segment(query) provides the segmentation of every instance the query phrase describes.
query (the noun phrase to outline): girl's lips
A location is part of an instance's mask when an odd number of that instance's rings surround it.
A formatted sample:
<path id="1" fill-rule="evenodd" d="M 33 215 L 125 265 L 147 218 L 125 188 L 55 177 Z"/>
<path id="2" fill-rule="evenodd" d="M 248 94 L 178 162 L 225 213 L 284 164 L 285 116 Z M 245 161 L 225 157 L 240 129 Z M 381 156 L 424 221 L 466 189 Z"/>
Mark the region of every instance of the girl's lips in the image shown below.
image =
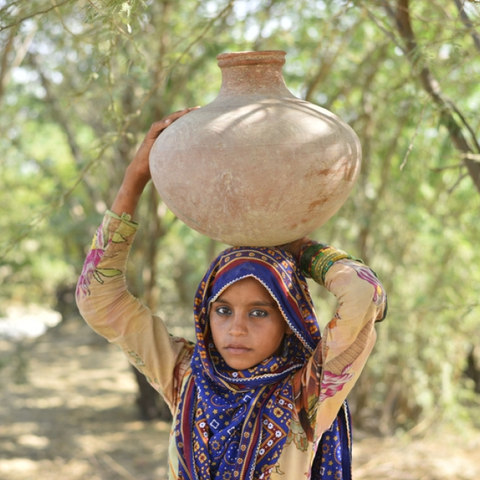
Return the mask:
<path id="1" fill-rule="evenodd" d="M 250 350 L 250 349 L 242 345 L 228 345 L 224 348 L 231 354 L 244 354 Z"/>

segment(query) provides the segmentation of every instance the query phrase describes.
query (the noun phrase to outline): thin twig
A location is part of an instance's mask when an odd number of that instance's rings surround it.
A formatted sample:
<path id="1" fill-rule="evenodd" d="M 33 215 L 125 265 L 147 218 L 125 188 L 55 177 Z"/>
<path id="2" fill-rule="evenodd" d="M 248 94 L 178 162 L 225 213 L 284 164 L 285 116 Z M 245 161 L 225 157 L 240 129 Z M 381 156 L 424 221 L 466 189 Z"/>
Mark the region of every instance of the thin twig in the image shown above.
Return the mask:
<path id="1" fill-rule="evenodd" d="M 458 116 L 465 127 L 467 128 L 476 147 L 478 152 L 480 152 L 480 145 L 476 137 L 476 135 L 473 129 L 467 121 L 463 114 L 461 112 L 456 105 L 451 99 L 450 99 L 445 98 L 447 99 L 445 99 L 448 104 Z"/>
<path id="2" fill-rule="evenodd" d="M 463 179 L 465 179 L 468 175 L 468 173 L 463 173 L 465 174 L 461 174 L 453 186 L 448 189 L 447 192 L 449 195 L 452 194 L 455 189 L 459 186 Z"/>
<path id="3" fill-rule="evenodd" d="M 4 47 L 2 58 L 0 62 L 0 103 L 2 98 L 5 87 L 8 82 L 7 67 L 8 60 L 10 51 L 12 50 L 14 40 L 16 33 L 16 29 L 12 29 L 9 35 L 5 44 L 5 49 Z"/>
<path id="4" fill-rule="evenodd" d="M 63 20 L 62 16 L 60 12 L 59 5 L 54 1 L 56 0 L 51 0 L 51 2 L 54 7 L 55 12 L 57 15 L 59 19 L 59 20 L 63 27 L 68 33 L 74 37 L 77 37 L 77 35 L 72 32 L 67 26 Z"/>
<path id="5" fill-rule="evenodd" d="M 201 33 L 187 46 L 176 60 L 170 65 L 168 69 L 170 74 L 177 65 L 178 65 L 183 58 L 191 49 L 196 44 L 202 39 L 212 27 L 215 22 L 219 19 L 223 17 L 232 7 L 236 0 L 231 0 L 223 10 L 207 24 Z M 137 111 L 139 116 L 141 111 L 145 105 L 158 88 L 165 80 L 166 76 L 162 76 L 157 82 L 150 90 L 141 103 Z M 122 128 L 122 132 L 126 131 Z M 127 123 L 130 124 L 131 120 Z"/>
<path id="6" fill-rule="evenodd" d="M 431 170 L 432 172 L 439 173 L 446 170 L 453 169 L 457 169 L 465 167 L 466 166 L 462 163 L 458 163 L 460 164 L 451 165 L 443 167 L 439 167 L 433 168 Z"/>
<path id="7" fill-rule="evenodd" d="M 16 52 L 15 57 L 7 72 L 8 51 L 6 50 L 9 48 L 8 43 L 6 48 L 3 53 L 4 55 L 2 62 L 2 68 L 0 74 L 0 103 L 3 96 L 3 93 L 10 80 L 11 72 L 14 68 L 18 67 L 22 62 L 36 34 L 38 28 L 36 24 L 28 34 Z M 12 29 L 11 34 L 12 42 L 15 35 L 16 35 L 16 31 Z"/>
<path id="8" fill-rule="evenodd" d="M 467 29 L 472 37 L 476 47 L 480 52 L 480 35 L 475 31 L 475 27 L 471 21 L 465 9 L 465 2 L 458 0 L 453 0 L 458 9 L 460 19 Z"/>
<path id="9" fill-rule="evenodd" d="M 384 26 L 378 18 L 364 5 L 363 6 L 363 7 L 366 11 L 369 17 L 377 26 L 401 51 L 405 53 L 405 51 L 403 47 L 399 41 L 397 39 L 393 33 L 386 28 Z M 390 8 L 388 4 L 385 5 L 389 8 Z"/>
<path id="10" fill-rule="evenodd" d="M 134 46 L 136 51 L 140 54 L 142 54 L 141 53 L 136 46 L 131 35 L 127 32 L 121 28 L 122 27 L 110 17 L 109 16 L 109 20 L 118 31 L 130 41 Z M 103 15 L 100 9 L 91 1 L 93 0 L 87 0 L 88 2 L 94 10 L 96 10 L 99 15 Z"/>
<path id="11" fill-rule="evenodd" d="M 462 130 L 462 125 L 458 123 L 455 114 L 460 116 L 462 123 L 466 122 L 465 118 L 457 112 L 444 96 L 439 83 L 434 77 L 423 57 L 419 53 L 419 49 L 411 23 L 410 17 L 409 0 L 397 0 L 397 7 L 395 20 L 398 33 L 403 40 L 404 44 L 403 50 L 410 62 L 413 70 L 418 76 L 422 86 L 439 108 L 442 122 L 448 130 L 451 141 L 460 153 L 474 153 L 467 141 Z M 465 164 L 477 190 L 480 192 L 480 165 L 467 158 L 464 159 Z M 393 13 L 387 1 L 383 0 L 382 3 L 385 7 L 389 16 Z M 469 133 L 473 130 L 468 129 Z M 478 144 L 475 138 L 475 144 Z"/>
<path id="12" fill-rule="evenodd" d="M 15 7 L 23 1 L 24 0 L 11 0 L 10 2 L 6 3 L 5 4 L 5 5 L 0 8 L 0 14 L 2 14 L 2 13 L 10 8 Z"/>
<path id="13" fill-rule="evenodd" d="M 24 231 L 3 245 L 3 250 L 0 254 L 0 260 L 4 259 L 10 251 L 14 248 L 16 244 L 24 239 L 47 218 L 52 215 L 53 210 L 60 207 L 64 204 L 66 199 L 70 196 L 83 179 L 88 171 L 93 167 L 102 156 L 105 151 L 110 145 L 111 144 L 104 145 L 96 157 L 90 160 L 83 168 L 74 183 L 65 191 L 48 205 L 46 208 L 30 221 L 30 223 L 26 226 Z"/>
<path id="14" fill-rule="evenodd" d="M 400 170 L 401 172 L 406 165 L 407 161 L 407 160 L 413 147 L 414 142 L 417 135 L 418 135 L 420 124 L 421 126 L 426 109 L 427 103 L 425 100 L 419 120 L 417 123 L 414 134 L 413 135 L 401 165 L 400 166 Z"/>
<path id="15" fill-rule="evenodd" d="M 351 43 L 351 35 L 360 24 L 362 20 L 358 19 L 348 30 L 349 31 L 342 34 L 342 40 L 337 44 L 335 49 L 333 46 L 327 47 L 326 52 L 322 55 L 322 59 L 319 63 L 318 69 L 309 82 L 304 84 L 302 90 L 305 89 L 306 93 L 304 99 L 311 102 L 314 91 L 319 84 L 324 81 L 332 69 L 335 63 L 341 54 Z M 333 32 L 326 32 L 325 37 L 332 36 Z M 318 44 L 322 44 L 321 40 Z M 348 3 L 345 8 L 348 6 Z"/>
<path id="16" fill-rule="evenodd" d="M 47 13 L 54 9 L 69 3 L 73 2 L 75 0 L 64 0 L 64 1 L 60 3 L 48 8 L 44 10 L 38 11 L 29 15 L 26 16 L 11 24 L 1 27 L 0 28 L 0 32 L 16 26 L 19 25 L 26 20 L 42 14 Z"/>

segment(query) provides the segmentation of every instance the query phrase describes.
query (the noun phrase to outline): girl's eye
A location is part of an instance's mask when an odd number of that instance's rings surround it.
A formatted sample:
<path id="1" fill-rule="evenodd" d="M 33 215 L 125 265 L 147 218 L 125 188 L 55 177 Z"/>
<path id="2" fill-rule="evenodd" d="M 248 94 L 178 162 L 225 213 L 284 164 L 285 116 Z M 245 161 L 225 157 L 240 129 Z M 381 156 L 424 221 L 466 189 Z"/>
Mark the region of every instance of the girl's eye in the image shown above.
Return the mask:
<path id="1" fill-rule="evenodd" d="M 228 307 L 223 306 L 220 306 L 215 309 L 215 312 L 220 315 L 228 315 L 232 312 L 231 311 Z"/>
<path id="2" fill-rule="evenodd" d="M 253 310 L 250 315 L 254 317 L 261 318 L 268 316 L 268 312 L 267 312 L 263 310 Z"/>

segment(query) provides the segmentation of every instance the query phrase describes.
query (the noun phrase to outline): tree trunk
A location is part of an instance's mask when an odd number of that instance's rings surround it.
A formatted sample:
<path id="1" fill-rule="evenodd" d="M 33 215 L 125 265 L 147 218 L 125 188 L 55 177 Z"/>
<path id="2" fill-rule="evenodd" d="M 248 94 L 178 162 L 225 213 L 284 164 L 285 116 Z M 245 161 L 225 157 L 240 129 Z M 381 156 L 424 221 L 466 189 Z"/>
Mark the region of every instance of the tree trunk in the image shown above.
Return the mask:
<path id="1" fill-rule="evenodd" d="M 145 376 L 134 367 L 132 367 L 138 386 L 138 390 L 136 402 L 138 406 L 140 414 L 142 420 L 149 421 L 158 419 L 169 421 L 173 418 L 168 407 L 159 394 L 148 382 Z"/>
<path id="2" fill-rule="evenodd" d="M 474 389 L 476 393 L 480 393 L 480 347 L 472 345 L 470 349 L 469 353 L 467 357 L 467 366 L 464 372 L 467 377 L 471 378 L 474 382 Z"/>

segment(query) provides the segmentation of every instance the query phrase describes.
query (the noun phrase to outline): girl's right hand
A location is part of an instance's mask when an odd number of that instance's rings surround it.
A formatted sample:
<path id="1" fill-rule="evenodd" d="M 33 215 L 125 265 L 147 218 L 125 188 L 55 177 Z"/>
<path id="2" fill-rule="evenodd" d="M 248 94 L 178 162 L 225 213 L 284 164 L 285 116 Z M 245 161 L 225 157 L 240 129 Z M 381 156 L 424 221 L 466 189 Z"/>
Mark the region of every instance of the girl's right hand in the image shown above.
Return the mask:
<path id="1" fill-rule="evenodd" d="M 278 247 L 292 254 L 298 264 L 300 263 L 301 254 L 304 248 L 305 247 L 315 242 L 308 237 L 304 237 L 289 243 Z"/>
<path id="2" fill-rule="evenodd" d="M 149 155 L 154 143 L 163 130 L 164 130 L 179 118 L 194 110 L 201 108 L 197 106 L 172 113 L 161 120 L 152 124 L 137 152 L 132 162 L 127 169 L 127 174 L 133 175 L 140 184 L 146 185 L 151 178 L 151 175 L 149 165 Z"/>
<path id="3" fill-rule="evenodd" d="M 152 147 L 155 141 L 161 133 L 164 130 L 179 118 L 193 110 L 201 107 L 192 107 L 171 114 L 159 121 L 153 123 L 138 150 L 133 160 L 127 168 L 123 182 L 119 190 L 112 206 L 110 210 L 119 215 L 126 213 L 133 216 L 140 197 L 145 187 L 151 178 L 149 163 L 149 155 Z"/>

